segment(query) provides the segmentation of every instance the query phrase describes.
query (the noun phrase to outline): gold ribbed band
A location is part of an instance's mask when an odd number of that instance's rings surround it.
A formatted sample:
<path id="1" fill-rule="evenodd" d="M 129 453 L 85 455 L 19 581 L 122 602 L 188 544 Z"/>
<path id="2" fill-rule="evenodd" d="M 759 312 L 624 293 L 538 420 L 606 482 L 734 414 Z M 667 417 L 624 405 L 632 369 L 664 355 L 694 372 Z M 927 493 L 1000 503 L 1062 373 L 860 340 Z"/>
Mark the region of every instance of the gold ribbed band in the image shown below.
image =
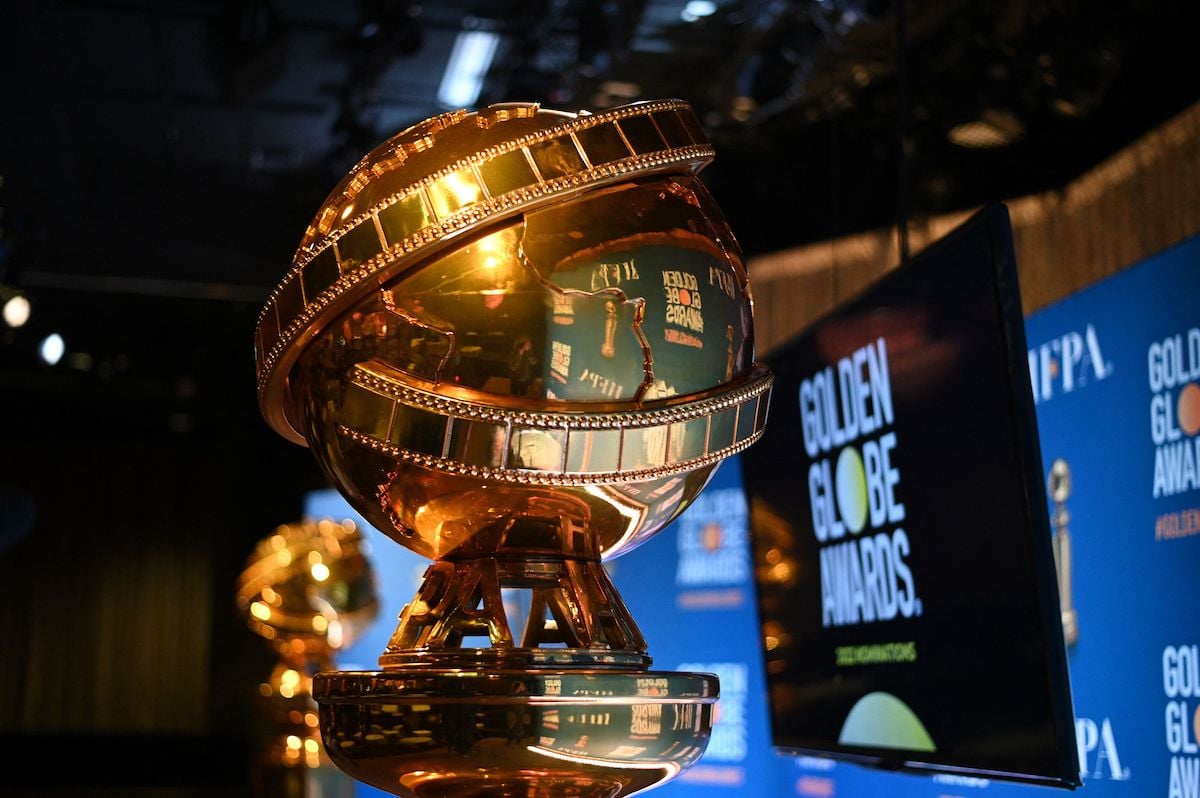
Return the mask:
<path id="1" fill-rule="evenodd" d="M 516 484 L 565 485 L 597 484 L 656 478 L 710 464 L 745 449 L 761 436 L 767 417 L 772 376 L 766 369 L 757 366 L 747 377 L 684 402 L 670 400 L 612 412 L 532 412 L 478 404 L 428 392 L 391 379 L 368 364 L 355 366 L 345 400 L 340 433 L 359 443 L 396 458 L 443 471 Z"/>
<path id="2" fill-rule="evenodd" d="M 313 695 L 322 704 L 353 704 L 381 702 L 385 705 L 413 703 L 444 705 L 457 703 L 575 705 L 617 705 L 635 701 L 640 704 L 681 702 L 714 703 L 719 699 L 719 682 L 713 674 L 640 670 L 627 673 L 579 673 L 568 670 L 480 673 L 478 668 L 435 666 L 421 672 L 403 671 L 337 671 L 318 674 L 314 679 Z M 397 709 L 384 707 L 383 714 L 400 713 Z"/>
<path id="3" fill-rule="evenodd" d="M 456 161 L 341 223 L 313 245 L 298 252 L 291 270 L 274 290 L 258 319 L 255 344 L 259 396 L 270 419 L 279 430 L 282 417 L 266 406 L 269 385 L 282 380 L 303 343 L 325 317 L 342 309 L 345 303 L 466 232 L 521 212 L 586 190 L 633 177 L 669 172 L 694 173 L 713 158 L 714 152 L 689 105 L 678 100 L 635 104 L 597 114 L 580 114 L 550 128 L 507 141 Z"/>

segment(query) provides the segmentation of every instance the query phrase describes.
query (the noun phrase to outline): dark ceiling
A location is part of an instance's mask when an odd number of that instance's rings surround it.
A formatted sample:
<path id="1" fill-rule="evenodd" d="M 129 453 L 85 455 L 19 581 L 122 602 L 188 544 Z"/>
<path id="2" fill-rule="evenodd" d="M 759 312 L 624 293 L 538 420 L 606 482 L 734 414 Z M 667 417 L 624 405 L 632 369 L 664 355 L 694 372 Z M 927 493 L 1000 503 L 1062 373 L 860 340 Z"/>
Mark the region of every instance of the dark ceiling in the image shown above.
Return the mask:
<path id="1" fill-rule="evenodd" d="M 692 101 L 717 147 L 718 157 L 704 175 L 750 255 L 892 223 L 901 212 L 922 216 L 1059 186 L 1199 98 L 1193 56 L 1197 4 L 1183 1 L 951 0 L 897 6 L 892 0 L 533 0 L 335 3 L 294 0 L 7 0 L 0 9 L 0 45 L 6 64 L 0 131 L 0 280 L 26 289 L 35 309 L 27 327 L 0 335 L 0 389 L 15 436 L 267 434 L 254 409 L 251 344 L 254 319 L 265 293 L 285 271 L 301 232 L 325 194 L 360 156 L 392 133 L 445 109 L 436 98 L 454 38 L 464 29 L 495 31 L 501 41 L 479 101 L 534 100 L 562 109 L 597 108 L 638 99 L 678 97 Z M 54 368 L 37 361 L 37 343 L 52 330 L 64 335 L 68 355 Z"/>

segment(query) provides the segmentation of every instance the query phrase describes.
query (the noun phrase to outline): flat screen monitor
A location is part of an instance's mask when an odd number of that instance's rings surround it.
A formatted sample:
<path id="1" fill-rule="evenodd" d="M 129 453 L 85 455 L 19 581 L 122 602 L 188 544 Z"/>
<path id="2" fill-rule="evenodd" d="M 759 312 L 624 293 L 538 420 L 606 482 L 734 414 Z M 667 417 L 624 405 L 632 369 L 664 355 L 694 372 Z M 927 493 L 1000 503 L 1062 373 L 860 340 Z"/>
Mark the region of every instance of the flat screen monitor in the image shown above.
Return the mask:
<path id="1" fill-rule="evenodd" d="M 782 751 L 833 757 L 896 770 L 963 773 L 1070 788 L 1080 784 L 1075 733 L 1047 506 L 1008 211 L 1000 204 L 984 208 L 945 237 L 765 357 L 777 377 L 765 436 L 743 455 L 774 747 Z"/>

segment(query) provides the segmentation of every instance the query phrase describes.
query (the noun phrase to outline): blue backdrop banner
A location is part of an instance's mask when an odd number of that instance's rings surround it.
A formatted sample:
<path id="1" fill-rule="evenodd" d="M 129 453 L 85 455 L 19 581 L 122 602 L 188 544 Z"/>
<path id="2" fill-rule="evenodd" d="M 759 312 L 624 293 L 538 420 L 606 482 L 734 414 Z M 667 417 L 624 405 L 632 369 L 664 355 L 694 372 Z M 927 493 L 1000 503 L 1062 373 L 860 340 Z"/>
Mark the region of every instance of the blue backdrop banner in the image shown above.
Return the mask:
<path id="1" fill-rule="evenodd" d="M 1026 318 L 1028 353 L 1055 538 L 1084 795 L 1200 798 L 1200 594 L 1195 576 L 1200 569 L 1200 256 L 1199 237 L 1162 253 Z M 642 626 L 658 667 L 709 670 L 722 676 L 722 702 L 711 748 L 697 767 L 657 793 L 665 796 L 772 795 L 814 798 L 873 795 L 927 798 L 1053 795 L 1055 790 L 959 775 L 913 776 L 882 772 L 821 758 L 780 756 L 771 751 L 749 553 L 745 502 L 740 499 L 740 465 L 735 459 L 725 463 L 701 498 L 671 527 L 639 549 L 613 563 L 615 581 Z"/>
<path id="2" fill-rule="evenodd" d="M 1090 798 L 1200 798 L 1200 488 L 1200 244 L 1197 237 L 1026 318 L 1029 363 L 1049 491 L 1074 701 L 1083 790 Z M 772 750 L 740 463 L 734 457 L 722 465 L 694 505 L 662 533 L 608 567 L 648 642 L 656 669 L 703 671 L 720 675 L 721 695 L 712 741 L 700 763 L 654 793 L 663 798 L 743 796 L 800 796 L 808 798 L 879 795 L 900 798 L 1000 798 L 1055 794 L 1049 789 L 958 775 L 903 776 L 820 758 L 778 755 Z M 343 667 L 373 667 L 427 563 L 363 524 L 371 541 L 384 602 L 379 622 L 340 658 Z M 305 510 L 312 516 L 357 517 L 334 492 L 313 494 Z M 360 795 L 381 795 L 362 786 Z"/>

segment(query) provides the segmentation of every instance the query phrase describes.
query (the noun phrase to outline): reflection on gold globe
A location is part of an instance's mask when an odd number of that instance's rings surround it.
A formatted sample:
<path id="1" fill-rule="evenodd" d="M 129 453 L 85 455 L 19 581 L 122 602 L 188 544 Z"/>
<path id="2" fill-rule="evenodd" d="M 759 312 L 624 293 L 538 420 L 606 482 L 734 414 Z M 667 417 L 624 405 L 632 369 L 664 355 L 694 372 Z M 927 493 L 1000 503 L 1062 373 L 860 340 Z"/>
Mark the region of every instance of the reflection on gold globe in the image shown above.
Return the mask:
<path id="1" fill-rule="evenodd" d="M 328 519 L 283 525 L 258 543 L 238 580 L 237 603 L 251 629 L 271 643 L 279 658 L 268 679 L 259 686 L 261 715 L 267 729 L 260 766 L 256 773 L 256 793 L 264 798 L 323 794 L 326 798 L 347 793 L 347 789 L 335 790 L 336 778 L 316 773 L 325 763 L 319 732 L 318 708 L 312 697 L 312 677 L 317 671 L 333 669 L 336 651 L 350 644 L 359 632 L 376 617 L 378 606 L 374 574 L 365 551 L 367 545 L 352 521 L 337 523 Z"/>
<path id="2" fill-rule="evenodd" d="M 400 795 L 626 795 L 670 778 L 699 758 L 709 737 L 717 685 L 713 675 L 650 672 L 645 642 L 600 563 L 645 542 L 689 505 L 722 460 L 760 437 L 767 411 L 771 375 L 754 361 L 749 285 L 738 244 L 697 173 L 714 154 L 688 105 L 665 100 L 576 115 L 518 102 L 437 116 L 399 134 L 364 158 L 319 208 L 290 269 L 261 314 L 256 340 L 260 405 L 267 421 L 285 437 L 307 444 L 334 485 L 363 516 L 398 543 L 434 560 L 374 672 L 319 674 L 314 687 L 331 756 L 354 776 Z M 525 617 L 509 618 L 500 591 L 523 592 Z"/>

